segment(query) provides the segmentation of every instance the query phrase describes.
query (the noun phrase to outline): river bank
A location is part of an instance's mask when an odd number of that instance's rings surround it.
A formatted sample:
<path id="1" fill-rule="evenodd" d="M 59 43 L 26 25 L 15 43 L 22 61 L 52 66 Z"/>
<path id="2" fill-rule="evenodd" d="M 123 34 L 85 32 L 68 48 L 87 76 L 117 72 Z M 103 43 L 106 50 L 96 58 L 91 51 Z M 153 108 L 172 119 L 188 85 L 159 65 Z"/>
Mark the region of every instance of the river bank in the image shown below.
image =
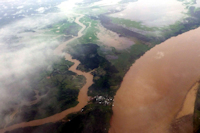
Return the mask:
<path id="1" fill-rule="evenodd" d="M 174 119 L 171 124 L 170 131 L 170 132 L 175 133 L 192 133 L 194 130 L 194 125 L 195 121 L 193 120 L 194 116 L 194 111 L 196 107 L 195 104 L 197 97 L 198 97 L 197 94 L 199 86 L 199 82 L 196 82 L 191 88 L 188 92 L 185 98 L 184 102 L 181 107 L 179 112 L 178 112 L 176 117 Z"/>
<path id="2" fill-rule="evenodd" d="M 197 93 L 199 85 L 199 82 L 198 82 L 194 84 L 189 91 L 185 98 L 185 100 L 180 111 L 178 113 L 176 117 L 176 119 L 178 119 L 182 117 L 187 115 L 192 114 L 194 113 L 195 103 Z"/>
<path id="3" fill-rule="evenodd" d="M 110 133 L 134 132 L 143 133 L 157 132 L 168 133 L 171 123 L 175 119 L 177 114 L 181 109 L 189 90 L 190 90 L 192 85 L 199 79 L 200 72 L 199 53 L 199 36 L 200 28 L 192 30 L 176 37 L 173 37 L 166 41 L 156 46 L 147 52 L 139 59 L 134 63 L 124 78 L 120 88 L 115 96 L 115 100 L 113 110 L 113 115 L 111 123 Z M 193 96 L 194 99 L 197 96 Z"/>

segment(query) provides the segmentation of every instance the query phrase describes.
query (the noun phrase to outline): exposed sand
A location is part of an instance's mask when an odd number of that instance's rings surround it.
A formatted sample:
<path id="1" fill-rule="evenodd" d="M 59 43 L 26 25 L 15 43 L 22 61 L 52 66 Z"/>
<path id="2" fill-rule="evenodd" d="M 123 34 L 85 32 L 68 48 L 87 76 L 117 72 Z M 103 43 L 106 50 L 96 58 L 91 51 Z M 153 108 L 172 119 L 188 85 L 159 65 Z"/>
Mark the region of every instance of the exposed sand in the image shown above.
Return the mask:
<path id="1" fill-rule="evenodd" d="M 120 88 L 115 96 L 115 100 L 113 108 L 114 113 L 111 120 L 111 124 L 110 133 L 170 133 L 169 129 L 171 126 L 172 121 L 176 118 L 177 114 L 181 109 L 184 103 L 183 109 L 188 106 L 184 104 L 186 95 L 188 100 L 194 102 L 195 97 L 196 95 L 189 96 L 189 100 L 187 95 L 193 84 L 199 80 L 200 72 L 200 44 L 199 46 L 200 38 L 200 28 L 196 29 L 172 38 L 156 46 L 149 51 L 132 65 L 130 69 L 124 78 Z M 184 112 L 183 115 L 188 114 L 186 113 Z"/>
<path id="2" fill-rule="evenodd" d="M 177 115 L 176 119 L 178 119 L 182 117 L 187 115 L 195 113 L 194 112 L 195 102 L 198 89 L 199 85 L 199 82 L 197 82 L 191 89 L 188 93 L 186 97 L 183 105 L 180 111 Z"/>
<path id="3" fill-rule="evenodd" d="M 71 55 L 64 53 L 62 53 L 63 50 L 66 46 L 66 44 L 73 40 L 82 36 L 83 35 L 82 33 L 86 27 L 86 26 L 79 22 L 80 18 L 81 18 L 85 15 L 80 15 L 80 16 L 76 18 L 75 22 L 81 26 L 83 28 L 78 32 L 78 36 L 71 39 L 58 46 L 55 50 L 55 54 L 59 55 L 64 54 L 67 61 L 68 60 L 75 63 L 75 64 L 68 69 L 74 72 L 79 75 L 83 75 L 86 79 L 86 83 L 80 90 L 78 97 L 78 101 L 79 101 L 78 105 L 72 108 L 66 110 L 62 112 L 49 117 L 43 119 L 35 120 L 29 122 L 25 122 L 17 124 L 11 126 L 0 130 L 0 133 L 7 132 L 5 131 L 10 131 L 14 129 L 27 127 L 32 126 L 37 126 L 42 125 L 46 123 L 56 122 L 63 119 L 67 115 L 71 113 L 80 111 L 86 104 L 87 106 L 88 101 L 88 97 L 87 95 L 88 89 L 93 83 L 93 76 L 91 73 L 91 72 L 86 73 L 78 70 L 76 70 L 77 66 L 81 63 L 78 60 L 72 59 Z"/>

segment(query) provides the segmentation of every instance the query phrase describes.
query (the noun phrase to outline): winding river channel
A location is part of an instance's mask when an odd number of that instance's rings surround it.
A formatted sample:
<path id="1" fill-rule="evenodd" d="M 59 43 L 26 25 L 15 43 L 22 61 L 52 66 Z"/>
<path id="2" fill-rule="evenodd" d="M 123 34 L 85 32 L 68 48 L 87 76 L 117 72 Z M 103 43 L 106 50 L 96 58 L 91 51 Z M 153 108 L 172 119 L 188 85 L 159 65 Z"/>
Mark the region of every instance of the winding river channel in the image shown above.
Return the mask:
<path id="1" fill-rule="evenodd" d="M 80 90 L 78 97 L 78 101 L 79 103 L 74 107 L 68 109 L 62 112 L 46 118 L 42 119 L 35 120 L 27 122 L 25 122 L 13 125 L 0 130 L 0 133 L 5 133 L 3 132 L 9 131 L 20 128 L 28 127 L 33 126 L 37 126 L 42 125 L 47 123 L 56 122 L 63 119 L 67 115 L 71 113 L 80 111 L 88 102 L 88 94 L 87 96 L 88 89 L 93 83 L 93 76 L 91 73 L 91 72 L 86 73 L 78 70 L 76 70 L 77 66 L 81 63 L 78 60 L 74 59 L 72 59 L 71 55 L 67 54 L 68 53 L 63 53 L 63 51 L 67 44 L 72 41 L 76 39 L 81 37 L 83 34 L 82 32 L 85 30 L 86 26 L 79 21 L 84 15 L 79 15 L 75 20 L 76 23 L 82 27 L 78 33 L 78 36 L 74 37 L 58 46 L 54 51 L 55 54 L 58 55 L 65 55 L 66 60 L 68 60 L 74 63 L 74 65 L 69 68 L 69 70 L 74 72 L 79 75 L 83 75 L 86 79 L 86 83 Z"/>
<path id="2" fill-rule="evenodd" d="M 194 108 L 194 102 L 196 90 L 194 86 L 198 86 L 194 84 L 199 80 L 200 76 L 200 28 L 187 32 L 176 37 L 173 37 L 166 41 L 156 46 L 147 52 L 131 66 L 130 70 L 127 73 L 124 78 L 120 88 L 116 94 L 113 109 L 113 116 L 111 120 L 111 124 L 110 133 L 170 133 L 169 129 L 173 121 L 177 118 L 193 113 L 193 110 L 185 111 L 189 108 Z M 62 52 L 68 43 L 82 36 L 86 26 L 79 21 L 84 15 L 81 15 L 76 18 L 75 22 L 82 27 L 77 36 L 65 42 L 57 47 L 54 52 L 57 55 L 65 55 L 66 60 L 68 60 L 74 63 L 74 65 L 68 69 L 80 75 L 86 76 L 86 84 L 81 89 L 78 96 L 78 105 L 62 112 L 46 118 L 17 124 L 5 128 L 0 131 L 1 133 L 15 129 L 33 126 L 38 126 L 47 123 L 56 122 L 62 119 L 68 114 L 79 111 L 87 104 L 88 100 L 87 92 L 89 86 L 91 86 L 93 82 L 93 77 L 90 72 L 87 73 L 76 70 L 77 66 L 81 63 L 78 60 L 72 59 L 71 55 Z"/>
<path id="3" fill-rule="evenodd" d="M 194 109 L 194 104 L 196 96 L 196 92 L 198 84 L 194 84 L 199 81 L 200 75 L 200 28 L 189 31 L 183 34 L 173 37 L 162 43 L 156 46 L 147 52 L 131 66 L 130 70 L 127 73 L 124 78 L 120 88 L 116 94 L 113 109 L 113 116 L 111 120 L 111 124 L 110 133 L 169 133 L 173 132 L 170 130 L 172 122 L 176 119 L 189 114 L 192 116 Z M 192 121 L 188 127 L 192 127 L 186 130 L 190 133 L 193 132 L 192 125 Z M 179 125 L 181 129 L 184 128 L 183 125 Z"/>

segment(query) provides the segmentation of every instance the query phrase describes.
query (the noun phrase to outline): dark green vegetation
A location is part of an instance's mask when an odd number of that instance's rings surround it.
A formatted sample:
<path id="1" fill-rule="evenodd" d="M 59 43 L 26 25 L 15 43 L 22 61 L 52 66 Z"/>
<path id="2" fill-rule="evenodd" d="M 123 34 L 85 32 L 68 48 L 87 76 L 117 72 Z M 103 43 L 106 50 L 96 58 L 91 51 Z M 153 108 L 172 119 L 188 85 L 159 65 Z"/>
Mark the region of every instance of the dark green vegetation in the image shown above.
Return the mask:
<path id="1" fill-rule="evenodd" d="M 78 66 L 78 70 L 79 68 L 80 70 L 88 72 L 94 69 L 99 67 L 100 63 L 104 62 L 104 59 L 100 56 L 98 55 L 97 50 L 98 46 L 94 44 L 84 44 L 82 45 L 76 45 L 71 48 L 73 49 L 68 49 L 68 51 L 72 56 L 75 59 L 79 60 L 82 63 Z"/>
<path id="2" fill-rule="evenodd" d="M 74 106 L 78 104 L 77 98 L 78 96 L 79 90 L 85 83 L 85 78 L 82 76 L 77 75 L 74 73 L 68 70 L 71 65 L 72 67 L 73 63 L 68 61 L 66 61 L 63 57 L 62 59 L 56 63 L 52 64 L 51 68 L 47 69 L 49 70 L 44 70 L 40 72 L 39 76 L 37 75 L 32 81 L 31 89 L 28 90 L 30 91 L 25 91 L 24 90 L 20 97 L 24 97 L 22 102 L 18 106 L 18 110 L 20 110 L 9 125 L 26 121 L 30 121 L 32 120 L 44 118 L 55 114 Z M 33 90 L 37 90 L 39 95 L 35 99 L 35 93 L 33 93 Z M 4 111 L 7 112 L 9 111 Z"/>
<path id="3" fill-rule="evenodd" d="M 193 119 L 194 133 L 199 133 L 200 131 L 200 85 L 199 85 L 196 97 L 195 105 Z"/>
<path id="4" fill-rule="evenodd" d="M 94 83 L 89 89 L 89 93 L 87 93 L 91 96 L 101 95 L 106 96 L 106 95 L 113 96 L 115 95 L 115 92 L 116 90 L 111 89 L 112 87 L 119 86 L 122 80 L 122 77 L 118 76 L 119 71 L 118 71 L 114 65 L 113 65 L 107 60 L 103 57 L 98 54 L 98 48 L 100 47 L 95 44 L 84 44 L 80 45 L 77 45 L 73 47 L 73 52 L 71 49 L 69 52 L 72 56 L 74 58 L 80 61 L 82 63 L 77 68 L 83 71 L 89 71 L 95 69 L 94 73 L 93 71 L 94 79 Z"/>
<path id="5" fill-rule="evenodd" d="M 139 58 L 147 51 L 152 47 L 150 47 L 148 46 L 143 44 L 140 42 L 139 42 L 134 45 L 132 45 L 129 49 L 118 51 L 114 49 L 113 49 L 112 53 L 114 56 L 114 54 L 116 55 L 117 53 L 118 59 L 114 60 L 111 60 L 111 61 L 120 73 L 120 76 L 123 77 L 124 77 L 125 73 L 129 70 L 130 66 Z"/>

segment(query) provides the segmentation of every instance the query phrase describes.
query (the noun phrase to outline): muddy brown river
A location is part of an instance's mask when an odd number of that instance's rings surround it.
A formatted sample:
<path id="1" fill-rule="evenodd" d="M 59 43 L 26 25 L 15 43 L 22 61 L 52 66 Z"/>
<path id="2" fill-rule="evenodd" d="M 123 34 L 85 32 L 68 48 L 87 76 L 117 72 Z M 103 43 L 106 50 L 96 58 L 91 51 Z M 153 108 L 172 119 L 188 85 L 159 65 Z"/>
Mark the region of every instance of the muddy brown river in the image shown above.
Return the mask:
<path id="1" fill-rule="evenodd" d="M 120 88 L 116 94 L 113 109 L 114 113 L 110 123 L 111 123 L 110 133 L 170 133 L 169 129 L 172 122 L 179 115 L 183 115 L 184 111 L 180 111 L 187 107 L 194 108 L 195 91 L 190 92 L 193 85 L 199 80 L 200 76 L 200 28 L 199 28 L 172 38 L 156 46 L 146 53 L 132 65 L 130 69 L 125 76 L 122 83 Z M 190 104 L 186 103 L 191 100 Z M 191 111 L 186 111 L 187 112 L 191 113 Z"/>
<path id="2" fill-rule="evenodd" d="M 82 32 L 85 30 L 86 26 L 79 21 L 84 15 L 80 15 L 76 18 L 75 22 L 82 27 L 78 33 L 78 36 L 75 37 L 63 43 L 57 47 L 54 51 L 55 54 L 58 55 L 65 55 L 65 59 L 74 63 L 74 65 L 69 68 L 69 70 L 74 72 L 79 75 L 83 75 L 86 79 L 86 83 L 80 90 L 78 97 L 78 101 L 79 103 L 74 107 L 68 109 L 62 112 L 46 118 L 42 119 L 35 120 L 27 122 L 25 122 L 13 125 L 0 130 L 0 133 L 5 133 L 3 132 L 9 131 L 20 128 L 28 127 L 33 126 L 37 126 L 42 125 L 47 123 L 56 122 L 63 119 L 65 117 L 69 114 L 72 113 L 80 111 L 88 102 L 88 94 L 87 96 L 88 89 L 93 83 L 93 76 L 90 71 L 86 73 L 78 70 L 76 69 L 77 67 L 80 63 L 78 60 L 74 59 L 72 59 L 71 55 L 67 54 L 68 53 L 63 53 L 63 51 L 67 44 L 72 41 L 82 36 L 83 34 Z"/>

